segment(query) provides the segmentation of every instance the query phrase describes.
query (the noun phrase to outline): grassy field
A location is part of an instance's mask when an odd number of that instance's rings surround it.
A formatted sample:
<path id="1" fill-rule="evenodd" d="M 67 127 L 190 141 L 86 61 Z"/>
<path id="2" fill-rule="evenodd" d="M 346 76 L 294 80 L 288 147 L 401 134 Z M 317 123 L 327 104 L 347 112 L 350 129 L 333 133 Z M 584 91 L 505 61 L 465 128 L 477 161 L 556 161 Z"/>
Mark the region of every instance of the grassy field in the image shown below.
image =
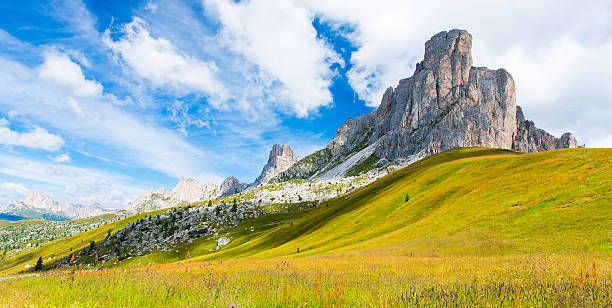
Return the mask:
<path id="1" fill-rule="evenodd" d="M 223 261 L 200 263 L 179 263 L 141 267 L 109 269 L 101 271 L 47 272 L 43 276 L 3 281 L 0 290 L 0 305 L 19 307 L 286 307 L 348 307 L 481 306 L 529 307 L 540 306 L 570 306 L 603 307 L 612 305 L 612 261 L 609 257 L 596 255 L 552 256 L 530 256 L 454 257 L 385 257 L 343 256 L 288 259 Z"/>
<path id="2" fill-rule="evenodd" d="M 216 245 L 216 237 L 203 238 L 167 251 L 105 264 L 104 271 L 50 272 L 41 277 L 1 281 L 0 296 L 5 302 L 63 306 L 72 300 L 82 305 L 139 306 L 162 302 L 169 306 L 236 305 L 243 306 L 406 306 L 440 304 L 466 305 L 472 303 L 485 306 L 548 305 L 611 306 L 612 241 L 612 149 L 569 149 L 522 155 L 504 150 L 470 148 L 449 151 L 423 159 L 350 194 L 311 208 L 290 207 L 285 211 L 248 220 L 220 235 L 232 239 L 222 250 L 210 252 Z M 38 256 L 67 255 L 70 247 L 83 248 L 91 239 L 102 240 L 108 228 L 116 229 L 141 217 L 130 218 L 56 243 L 0 263 L 3 273 L 13 273 L 23 269 L 26 263 L 33 264 Z"/>

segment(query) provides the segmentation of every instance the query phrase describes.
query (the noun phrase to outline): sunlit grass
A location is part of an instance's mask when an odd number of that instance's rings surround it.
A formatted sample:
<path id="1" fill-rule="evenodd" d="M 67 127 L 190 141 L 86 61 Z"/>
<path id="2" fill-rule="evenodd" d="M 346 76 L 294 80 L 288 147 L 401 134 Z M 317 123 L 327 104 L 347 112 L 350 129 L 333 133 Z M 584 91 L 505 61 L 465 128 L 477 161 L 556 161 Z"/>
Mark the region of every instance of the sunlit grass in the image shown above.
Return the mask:
<path id="1" fill-rule="evenodd" d="M 232 239 L 223 249 L 215 252 L 216 237 L 201 238 L 171 250 L 104 264 L 102 271 L 50 272 L 38 277 L 0 281 L 0 305 L 30 306 L 140 306 L 175 306 L 179 307 L 226 306 L 430 306 L 612 306 L 612 149 L 570 149 L 531 154 L 521 154 L 504 150 L 471 148 L 453 150 L 429 157 L 385 177 L 348 195 L 333 199 L 317 206 L 271 205 L 281 210 L 247 220 L 218 234 Z M 68 247 L 86 246 L 90 239 L 101 240 L 109 226 L 104 226 L 9 261 L 5 272 L 17 272 L 40 255 L 68 253 Z M 111 227 L 116 228 L 141 218 L 137 216 L 116 223 Z"/>
<path id="2" fill-rule="evenodd" d="M 285 306 L 328 307 L 401 306 L 410 307 L 423 305 L 445 306 L 588 306 L 599 307 L 612 304 L 612 260 L 609 255 L 595 255 L 546 256 L 534 255 L 483 257 L 382 257 L 348 256 L 285 259 L 228 261 L 197 263 L 179 263 L 97 271 L 61 272 L 48 272 L 41 276 L 0 282 L 0 305 L 18 307 L 41 306 L 124 307 L 211 307 L 280 307 Z"/>

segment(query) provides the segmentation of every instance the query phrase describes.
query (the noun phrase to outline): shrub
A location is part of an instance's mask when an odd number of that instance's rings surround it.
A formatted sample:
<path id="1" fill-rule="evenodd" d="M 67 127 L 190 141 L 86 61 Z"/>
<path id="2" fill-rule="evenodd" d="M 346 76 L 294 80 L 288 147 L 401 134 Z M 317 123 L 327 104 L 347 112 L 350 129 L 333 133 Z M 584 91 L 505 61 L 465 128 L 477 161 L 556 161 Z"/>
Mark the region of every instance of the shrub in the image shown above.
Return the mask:
<path id="1" fill-rule="evenodd" d="M 409 193 L 406 193 L 405 200 L 405 202 L 408 202 L 410 198 Z"/>

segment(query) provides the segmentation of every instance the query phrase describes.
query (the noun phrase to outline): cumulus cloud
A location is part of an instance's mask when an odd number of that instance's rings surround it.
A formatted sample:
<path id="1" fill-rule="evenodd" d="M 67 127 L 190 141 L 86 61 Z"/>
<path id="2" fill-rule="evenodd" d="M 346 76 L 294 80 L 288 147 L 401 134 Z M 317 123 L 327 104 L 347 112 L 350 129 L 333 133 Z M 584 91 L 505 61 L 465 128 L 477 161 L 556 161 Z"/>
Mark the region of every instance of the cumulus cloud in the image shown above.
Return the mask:
<path id="1" fill-rule="evenodd" d="M 23 196 L 27 195 L 29 192 L 29 190 L 23 186 L 22 185 L 10 182 L 2 182 L 4 183 L 0 184 L 0 189 L 9 191 L 15 193 L 16 195 Z"/>
<path id="2" fill-rule="evenodd" d="M 122 27 L 123 36 L 118 40 L 111 39 L 110 30 L 105 31 L 104 41 L 106 45 L 118 54 L 119 58 L 131 68 L 135 74 L 149 81 L 156 87 L 168 87 L 180 93 L 197 92 L 208 95 L 213 103 L 220 104 L 228 98 L 228 92 L 224 85 L 217 79 L 218 69 L 214 62 L 206 62 L 179 52 L 171 42 L 163 38 L 153 38 L 145 27 L 145 22 L 136 16 L 133 21 Z"/>
<path id="3" fill-rule="evenodd" d="M 141 193 L 144 189 L 143 187 L 131 185 L 132 179 L 121 174 L 89 168 L 83 168 L 74 166 L 43 162 L 38 160 L 0 153 L 0 173 L 19 178 L 45 184 L 53 198 L 61 202 L 73 202 L 87 204 L 99 203 L 105 206 L 111 206 L 120 207 L 125 205 L 124 201 Z M 8 183 L 7 187 L 24 195 L 29 191 L 20 185 Z M 4 196 L 0 190 L 0 197 Z M 1 188 L 6 188 L 4 183 Z"/>
<path id="4" fill-rule="evenodd" d="M 64 89 L 76 97 L 94 97 L 100 95 L 102 92 L 102 86 L 95 81 L 86 79 L 79 65 L 73 62 L 66 54 L 60 53 L 56 50 L 51 49 L 45 53 L 43 65 L 38 67 L 38 71 L 40 79 L 50 82 Z"/>
<path id="5" fill-rule="evenodd" d="M 263 86 L 274 87 L 274 81 L 281 84 L 271 98 L 293 109 L 298 116 L 303 117 L 319 108 L 333 102 L 329 89 L 334 73 L 330 68 L 330 64 L 342 62 L 339 57 L 322 39 L 318 39 L 316 31 L 312 25 L 314 13 L 292 1 L 283 0 L 265 1 L 258 0 L 237 2 L 226 0 L 205 0 L 204 4 L 209 13 L 221 23 L 222 29 L 219 35 L 220 41 L 234 52 L 256 65 L 259 71 L 254 74 L 261 73 L 272 80 L 263 83 Z"/>
<path id="6" fill-rule="evenodd" d="M 63 153 L 58 155 L 50 158 L 57 163 L 67 163 L 71 161 L 70 155 Z"/>
<path id="7" fill-rule="evenodd" d="M 53 152 L 60 150 L 65 143 L 65 142 L 61 136 L 49 133 L 46 129 L 36 126 L 33 127 L 30 131 L 24 132 L 20 132 L 14 131 L 7 127 L 8 121 L 5 119 L 1 119 L 3 120 L 0 126 L 0 144 L 12 146 L 21 146 L 34 149 L 40 149 Z"/>
<path id="8" fill-rule="evenodd" d="M 206 179 L 217 180 L 222 177 L 212 173 L 207 165 L 202 163 L 205 152 L 186 141 L 178 134 L 169 129 L 160 126 L 140 115 L 134 115 L 113 104 L 113 97 L 105 94 L 89 97 L 78 97 L 78 109 L 73 88 L 64 85 L 73 83 L 60 83 L 50 82 L 39 75 L 41 68 L 31 68 L 0 56 L 0 105 L 9 110 L 14 110 L 36 121 L 69 133 L 75 138 L 113 149 L 125 162 L 136 163 L 144 167 L 159 171 L 170 176 L 177 177 L 188 175 Z M 75 81 L 75 84 L 87 84 L 88 80 L 83 77 L 81 81 Z M 14 134 L 4 129 L 10 140 L 14 140 Z M 39 135 L 44 135 L 44 129 L 35 129 L 34 132 Z M 57 151 L 60 147 L 46 145 L 45 147 Z M 63 62 L 68 58 L 62 55 L 55 56 Z M 79 66 L 73 62 L 68 64 L 64 63 L 66 67 Z M 86 115 L 86 121 L 81 119 L 80 115 Z"/>

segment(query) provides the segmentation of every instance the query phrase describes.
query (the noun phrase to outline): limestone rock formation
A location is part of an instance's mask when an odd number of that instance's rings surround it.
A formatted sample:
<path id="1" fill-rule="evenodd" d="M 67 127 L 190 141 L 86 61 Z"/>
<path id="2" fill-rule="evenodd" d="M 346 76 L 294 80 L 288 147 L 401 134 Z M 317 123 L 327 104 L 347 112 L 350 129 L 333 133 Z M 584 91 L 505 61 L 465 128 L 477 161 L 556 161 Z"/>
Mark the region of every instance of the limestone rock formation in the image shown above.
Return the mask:
<path id="1" fill-rule="evenodd" d="M 191 178 L 181 177 L 179 181 L 172 191 L 168 191 L 162 188 L 156 190 L 151 189 L 133 200 L 126 209 L 131 212 L 145 212 L 177 206 L 185 204 L 208 201 L 238 193 L 243 191 L 247 185 L 239 182 L 236 178 L 229 176 L 220 187 L 210 181 L 204 186 L 196 180 Z"/>
<path id="2" fill-rule="evenodd" d="M 471 147 L 475 146 L 511 149 L 530 152 L 577 146 L 577 142 L 570 133 L 558 139 L 535 127 L 532 122 L 523 120 L 521 110 L 517 109 L 514 82 L 510 74 L 503 69 L 494 70 L 472 66 L 472 37 L 466 30 L 455 30 L 439 32 L 426 42 L 424 60 L 417 64 L 412 77 L 401 80 L 396 88 L 388 88 L 384 94 L 378 108 L 369 114 L 347 120 L 337 131 L 335 138 L 329 142 L 327 147 L 303 159 L 273 179 L 279 181 L 298 178 L 337 176 L 370 168 L 380 161 L 395 162 L 410 159 L 416 156 L 426 156 L 457 147 Z"/>
<path id="3" fill-rule="evenodd" d="M 247 186 L 247 184 L 239 182 L 239 180 L 232 176 L 228 176 L 223 182 L 220 187 L 220 197 L 223 197 L 242 192 Z"/>
<path id="4" fill-rule="evenodd" d="M 216 198 L 219 192 L 219 187 L 212 182 L 208 182 L 206 186 L 204 186 L 194 179 L 190 178 L 181 177 L 178 183 L 172 191 L 176 199 L 180 202 L 192 203 L 193 202 L 210 200 Z"/>
<path id="5" fill-rule="evenodd" d="M 253 185 L 254 186 L 261 184 L 266 184 L 274 177 L 286 170 L 298 161 L 298 157 L 296 157 L 291 148 L 287 145 L 275 144 L 270 152 L 268 161 L 266 165 L 264 166 L 260 175 L 255 181 Z"/>
<path id="6" fill-rule="evenodd" d="M 517 120 L 517 131 L 512 149 L 521 152 L 530 153 L 556 149 L 561 148 L 577 148 L 578 144 L 573 134 L 571 133 L 564 133 L 560 138 L 556 138 L 542 129 L 536 128 L 533 121 L 525 120 L 522 110 L 518 105 L 516 118 Z"/>

